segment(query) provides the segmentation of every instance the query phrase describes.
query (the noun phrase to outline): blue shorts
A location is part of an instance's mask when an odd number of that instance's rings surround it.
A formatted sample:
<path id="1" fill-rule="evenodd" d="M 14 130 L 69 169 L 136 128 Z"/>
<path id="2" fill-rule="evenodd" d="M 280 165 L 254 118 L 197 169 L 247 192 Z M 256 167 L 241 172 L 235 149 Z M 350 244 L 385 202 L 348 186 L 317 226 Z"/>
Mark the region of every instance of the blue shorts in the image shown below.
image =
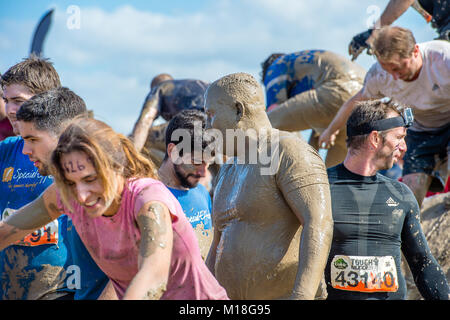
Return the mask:
<path id="1" fill-rule="evenodd" d="M 403 176 L 414 173 L 424 173 L 433 176 L 432 186 L 430 186 L 430 191 L 437 192 L 442 191 L 445 186 L 445 181 L 439 175 L 435 168 L 438 161 L 444 161 L 448 160 L 448 154 L 450 151 L 450 124 L 439 130 L 431 132 L 420 132 L 409 129 L 406 137 L 407 151 L 404 157 Z"/>

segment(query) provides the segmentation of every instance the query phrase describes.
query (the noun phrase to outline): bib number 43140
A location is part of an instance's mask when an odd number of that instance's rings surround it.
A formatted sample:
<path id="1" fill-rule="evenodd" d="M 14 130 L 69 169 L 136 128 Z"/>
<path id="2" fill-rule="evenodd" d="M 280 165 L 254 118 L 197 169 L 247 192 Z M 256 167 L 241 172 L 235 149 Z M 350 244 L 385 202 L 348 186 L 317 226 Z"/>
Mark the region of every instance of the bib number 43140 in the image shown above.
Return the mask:
<path id="1" fill-rule="evenodd" d="M 395 261 L 393 257 L 389 256 L 382 257 L 352 256 L 347 256 L 339 255 L 334 257 L 331 266 L 331 278 L 332 286 L 336 289 L 351 291 L 366 292 L 394 292 L 398 290 L 398 282 Z"/>

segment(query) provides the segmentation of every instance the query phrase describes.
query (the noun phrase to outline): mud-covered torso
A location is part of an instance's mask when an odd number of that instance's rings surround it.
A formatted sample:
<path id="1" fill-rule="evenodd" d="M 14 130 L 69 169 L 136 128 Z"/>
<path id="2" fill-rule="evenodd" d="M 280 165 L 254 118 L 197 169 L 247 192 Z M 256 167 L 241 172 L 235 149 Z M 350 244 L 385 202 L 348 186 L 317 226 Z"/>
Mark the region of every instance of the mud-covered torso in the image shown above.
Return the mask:
<path id="1" fill-rule="evenodd" d="M 279 281 L 292 283 L 291 290 L 295 277 L 298 259 L 299 231 L 299 222 L 295 216 L 290 210 L 274 183 L 274 177 L 266 176 L 260 177 L 258 165 L 226 165 L 219 173 L 218 183 L 215 191 L 214 212 L 214 225 L 218 227 L 222 234 L 216 257 L 216 276 L 219 281 L 227 290 L 230 297 L 240 299 L 260 297 L 259 295 L 272 294 L 263 283 L 269 282 L 274 284 Z M 279 284 L 273 289 L 275 291 L 282 286 Z"/>
<path id="2" fill-rule="evenodd" d="M 286 199 L 286 194 L 298 192 L 300 184 L 317 183 L 316 175 L 309 170 L 294 169 L 301 177 L 297 177 L 288 170 L 293 146 L 308 159 L 318 163 L 319 168 L 324 168 L 323 163 L 307 144 L 289 134 L 287 146 L 281 137 L 279 165 L 275 174 L 261 175 L 261 164 L 224 164 L 218 174 L 213 203 L 213 224 L 221 233 L 221 239 L 217 249 L 215 272 L 217 279 L 226 289 L 230 299 L 273 299 L 285 297 L 291 293 L 297 271 L 301 226 L 298 219 Z M 291 185 L 286 177 L 294 178 L 297 182 Z M 315 167 L 310 162 L 305 161 L 305 167 Z M 326 179 L 326 173 L 320 179 Z"/>

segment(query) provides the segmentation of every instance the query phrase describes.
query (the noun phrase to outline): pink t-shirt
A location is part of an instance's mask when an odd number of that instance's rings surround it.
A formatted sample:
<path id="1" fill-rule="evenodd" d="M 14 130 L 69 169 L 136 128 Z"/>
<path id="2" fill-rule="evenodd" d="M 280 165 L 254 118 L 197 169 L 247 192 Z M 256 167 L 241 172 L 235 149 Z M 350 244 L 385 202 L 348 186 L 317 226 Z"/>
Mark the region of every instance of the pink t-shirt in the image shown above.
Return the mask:
<path id="1" fill-rule="evenodd" d="M 76 203 L 72 203 L 75 213 L 67 213 L 72 219 L 77 231 L 89 252 L 100 268 L 113 282 L 117 295 L 121 299 L 130 283 L 138 271 L 138 265 L 139 243 L 141 236 L 136 220 L 137 214 L 142 206 L 149 201 L 160 201 L 167 206 L 172 216 L 173 240 L 173 248 L 167 289 L 161 299 L 189 300 L 228 299 L 225 289 L 218 282 L 206 266 L 202 259 L 195 234 L 191 225 L 185 216 L 179 203 L 169 190 L 159 181 L 149 178 L 129 180 L 123 193 L 120 207 L 117 213 L 111 217 L 91 218 L 84 214 L 84 209 Z"/>

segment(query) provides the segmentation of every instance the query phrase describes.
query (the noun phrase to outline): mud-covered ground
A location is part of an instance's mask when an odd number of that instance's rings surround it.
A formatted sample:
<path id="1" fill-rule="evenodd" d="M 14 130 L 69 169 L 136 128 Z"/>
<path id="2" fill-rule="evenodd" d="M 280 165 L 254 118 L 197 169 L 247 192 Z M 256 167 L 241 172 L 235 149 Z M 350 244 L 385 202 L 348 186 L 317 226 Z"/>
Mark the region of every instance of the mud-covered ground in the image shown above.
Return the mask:
<path id="1" fill-rule="evenodd" d="M 450 193 L 446 193 L 444 194 L 439 194 L 425 199 L 423 205 L 421 212 L 421 220 L 422 228 L 433 256 L 434 256 L 446 275 L 448 281 L 450 284 L 450 242 L 449 238 L 450 232 L 450 209 L 446 209 L 445 204 L 445 198 L 450 197 Z M 417 300 L 422 299 L 411 278 L 409 270 L 406 271 L 408 291 L 408 300 Z"/>

